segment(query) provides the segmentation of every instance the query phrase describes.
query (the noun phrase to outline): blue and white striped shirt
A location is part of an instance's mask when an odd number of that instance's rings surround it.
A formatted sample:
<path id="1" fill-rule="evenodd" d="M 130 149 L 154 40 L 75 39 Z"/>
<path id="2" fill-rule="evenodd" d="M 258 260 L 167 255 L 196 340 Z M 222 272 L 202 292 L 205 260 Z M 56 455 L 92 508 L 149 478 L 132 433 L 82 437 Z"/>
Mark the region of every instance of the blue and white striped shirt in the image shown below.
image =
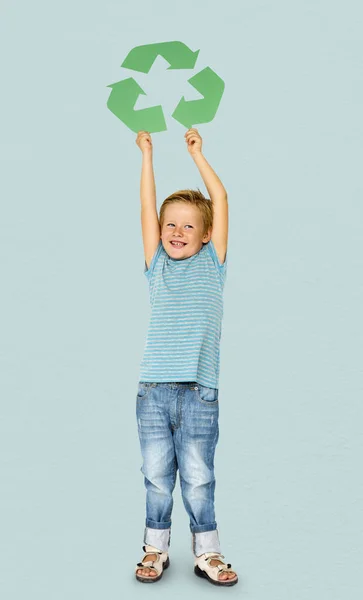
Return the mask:
<path id="1" fill-rule="evenodd" d="M 199 252 L 185 259 L 173 259 L 166 252 L 160 240 L 148 270 L 145 262 L 144 273 L 149 283 L 151 313 L 146 342 L 139 375 L 139 381 L 148 382 L 172 382 L 195 381 L 207 387 L 219 388 L 220 345 L 223 311 L 223 292 L 227 267 L 227 257 L 221 266 L 212 240 L 202 246 Z"/>

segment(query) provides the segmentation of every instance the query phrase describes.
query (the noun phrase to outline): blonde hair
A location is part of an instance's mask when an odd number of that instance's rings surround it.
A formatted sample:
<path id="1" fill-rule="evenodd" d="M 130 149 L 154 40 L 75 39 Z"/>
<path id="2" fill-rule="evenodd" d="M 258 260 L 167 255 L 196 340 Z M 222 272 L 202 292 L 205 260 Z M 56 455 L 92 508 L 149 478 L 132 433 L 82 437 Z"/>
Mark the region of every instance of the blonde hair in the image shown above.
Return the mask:
<path id="1" fill-rule="evenodd" d="M 175 192 L 166 198 L 160 207 L 159 216 L 160 227 L 162 228 L 163 226 L 165 215 L 165 210 L 167 206 L 173 203 L 184 203 L 196 206 L 200 211 L 203 221 L 203 236 L 207 234 L 209 230 L 213 225 L 213 209 L 211 200 L 205 197 L 199 189 L 198 187 L 197 190 L 188 189 Z"/>

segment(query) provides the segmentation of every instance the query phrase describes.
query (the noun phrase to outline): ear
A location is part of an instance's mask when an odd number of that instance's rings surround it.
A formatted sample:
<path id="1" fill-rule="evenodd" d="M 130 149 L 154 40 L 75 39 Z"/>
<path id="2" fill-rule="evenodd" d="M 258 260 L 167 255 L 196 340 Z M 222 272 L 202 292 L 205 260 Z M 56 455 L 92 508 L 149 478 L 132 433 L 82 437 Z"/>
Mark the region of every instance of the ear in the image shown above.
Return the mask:
<path id="1" fill-rule="evenodd" d="M 202 243 L 206 243 L 210 241 L 212 233 L 212 226 L 204 236 L 202 241 L 204 242 Z"/>

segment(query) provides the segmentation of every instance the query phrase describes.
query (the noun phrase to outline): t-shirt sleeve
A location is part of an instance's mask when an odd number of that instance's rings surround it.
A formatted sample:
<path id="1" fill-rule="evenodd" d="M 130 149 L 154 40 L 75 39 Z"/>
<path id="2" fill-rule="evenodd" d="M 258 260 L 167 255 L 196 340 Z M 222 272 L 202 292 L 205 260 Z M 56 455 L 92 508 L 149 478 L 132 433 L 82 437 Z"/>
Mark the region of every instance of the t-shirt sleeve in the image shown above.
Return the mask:
<path id="1" fill-rule="evenodd" d="M 144 265 L 144 274 L 147 278 L 149 281 L 154 271 L 155 266 L 163 248 L 161 240 L 160 240 L 156 250 L 149 266 L 149 269 L 147 269 L 147 265 L 145 260 Z"/>
<path id="2" fill-rule="evenodd" d="M 212 241 L 213 240 L 210 240 L 207 245 L 211 257 L 220 276 L 222 284 L 226 283 L 225 282 L 227 272 L 228 250 L 227 250 L 224 263 L 220 264 L 218 256 L 214 245 Z"/>

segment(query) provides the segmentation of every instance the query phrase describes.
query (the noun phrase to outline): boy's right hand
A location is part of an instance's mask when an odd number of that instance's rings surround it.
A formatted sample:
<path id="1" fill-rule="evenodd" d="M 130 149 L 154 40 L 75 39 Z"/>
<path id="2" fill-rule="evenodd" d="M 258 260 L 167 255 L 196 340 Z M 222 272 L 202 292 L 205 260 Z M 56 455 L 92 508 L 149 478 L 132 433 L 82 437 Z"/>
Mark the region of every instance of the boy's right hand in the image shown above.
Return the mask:
<path id="1" fill-rule="evenodd" d="M 147 152 L 151 152 L 153 147 L 152 145 L 152 141 L 150 133 L 146 131 L 139 131 L 137 135 L 136 142 L 142 152 L 143 153 Z"/>

